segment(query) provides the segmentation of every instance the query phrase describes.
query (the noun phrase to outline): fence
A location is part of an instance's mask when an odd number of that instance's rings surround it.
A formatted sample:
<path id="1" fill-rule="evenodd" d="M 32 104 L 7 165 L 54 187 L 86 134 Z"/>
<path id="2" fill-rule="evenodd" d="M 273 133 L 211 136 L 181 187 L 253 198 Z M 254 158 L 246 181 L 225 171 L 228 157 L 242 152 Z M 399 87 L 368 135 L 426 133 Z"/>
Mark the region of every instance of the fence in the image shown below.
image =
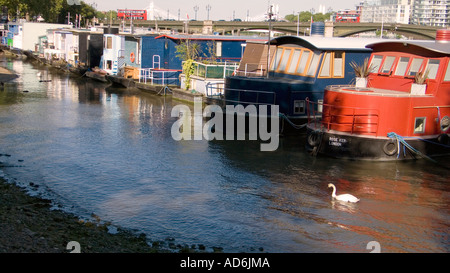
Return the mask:
<path id="1" fill-rule="evenodd" d="M 196 62 L 193 63 L 194 67 L 194 71 L 193 76 L 204 79 L 223 79 L 227 77 L 227 76 L 231 76 L 236 70 L 237 69 L 239 64 L 237 63 L 228 63 L 228 62 L 217 64 L 207 64 Z"/>
<path id="2" fill-rule="evenodd" d="M 260 64 L 256 63 L 246 63 L 243 70 L 238 69 L 235 74 L 238 76 L 251 77 L 262 77 L 266 76 L 265 70 L 266 72 L 266 70 L 264 66 Z"/>
<path id="3" fill-rule="evenodd" d="M 142 83 L 149 83 L 152 85 L 156 84 L 159 85 L 171 85 L 178 86 L 180 85 L 179 76 L 181 72 L 180 70 L 165 70 L 150 68 L 143 68 L 139 69 L 139 82 Z"/>

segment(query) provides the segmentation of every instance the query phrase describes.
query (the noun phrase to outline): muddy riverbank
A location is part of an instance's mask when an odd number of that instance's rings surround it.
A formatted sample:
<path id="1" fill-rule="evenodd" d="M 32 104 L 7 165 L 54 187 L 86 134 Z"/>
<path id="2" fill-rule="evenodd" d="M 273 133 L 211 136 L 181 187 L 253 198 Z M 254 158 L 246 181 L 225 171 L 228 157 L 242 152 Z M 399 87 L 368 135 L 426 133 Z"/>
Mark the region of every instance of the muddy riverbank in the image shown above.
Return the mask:
<path id="1" fill-rule="evenodd" d="M 52 210 L 50 201 L 28 195 L 24 189 L 0 179 L 0 253 L 69 253 L 73 248 L 67 251 L 67 246 L 70 241 L 77 241 L 80 245 L 80 252 L 85 253 L 158 253 L 165 252 L 157 247 L 150 246 L 145 235 L 138 235 L 131 232 L 119 229 L 115 234 L 108 232 L 108 224 L 84 221 L 74 216 L 59 210 Z"/>

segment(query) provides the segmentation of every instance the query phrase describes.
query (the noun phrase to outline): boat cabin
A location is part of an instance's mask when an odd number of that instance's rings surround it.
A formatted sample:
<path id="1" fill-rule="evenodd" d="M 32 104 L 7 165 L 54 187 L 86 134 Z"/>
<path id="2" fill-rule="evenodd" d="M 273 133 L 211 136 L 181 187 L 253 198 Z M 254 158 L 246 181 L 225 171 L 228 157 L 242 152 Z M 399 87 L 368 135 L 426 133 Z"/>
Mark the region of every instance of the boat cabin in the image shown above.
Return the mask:
<path id="1" fill-rule="evenodd" d="M 376 41 L 372 39 L 313 37 L 285 36 L 276 38 L 270 41 L 270 52 L 268 43 L 248 44 L 239 68 L 235 75 L 227 78 L 225 88 L 225 98 L 228 104 L 241 104 L 245 105 L 252 104 L 272 104 L 279 105 L 279 112 L 290 118 L 306 121 L 307 116 L 306 109 L 306 99 L 320 103 L 323 99 L 323 91 L 328 84 L 350 84 L 354 78 L 354 73 L 350 65 L 352 61 L 361 62 L 370 56 L 372 50 L 365 45 Z"/>
<path id="2" fill-rule="evenodd" d="M 336 85 L 328 86 L 325 91 L 323 104 L 308 103 L 308 111 L 311 118 L 308 128 L 308 140 L 309 149 L 330 155 L 340 157 L 389 160 L 417 158 L 419 154 L 425 157 L 450 154 L 450 30 L 438 31 L 436 41 L 416 41 L 412 40 L 388 41 L 370 44 L 367 47 L 373 50 L 367 67 L 370 72 L 367 78 L 367 85 L 360 87 L 353 85 Z M 313 117 L 321 114 L 320 122 Z"/>
<path id="3" fill-rule="evenodd" d="M 367 45 L 374 51 L 370 60 L 371 72 L 368 78 L 368 87 L 403 92 L 414 95 L 426 95 L 443 96 L 446 92 L 437 92 L 442 88 L 447 89 L 450 85 L 450 71 L 447 67 L 450 50 L 450 44 L 431 41 L 401 41 L 397 42 L 389 42 Z M 420 92 L 414 90 L 413 85 L 422 78 L 423 84 L 426 84 L 426 88 Z"/>

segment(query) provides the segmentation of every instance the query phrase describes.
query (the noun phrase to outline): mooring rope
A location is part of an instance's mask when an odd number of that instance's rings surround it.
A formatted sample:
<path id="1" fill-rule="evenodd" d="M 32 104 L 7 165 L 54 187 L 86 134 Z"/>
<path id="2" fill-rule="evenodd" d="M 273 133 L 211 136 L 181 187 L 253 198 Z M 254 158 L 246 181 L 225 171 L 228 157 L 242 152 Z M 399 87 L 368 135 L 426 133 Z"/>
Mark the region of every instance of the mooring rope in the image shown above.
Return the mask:
<path id="1" fill-rule="evenodd" d="M 434 160 L 413 147 L 408 143 L 406 141 L 403 137 L 393 132 L 387 134 L 388 137 L 392 138 L 397 140 L 398 150 L 397 158 L 399 158 L 400 154 L 401 146 L 400 144 L 403 144 L 404 155 L 406 153 L 405 148 L 406 148 L 413 153 L 422 157 L 435 163 L 437 163 L 438 162 Z M 425 139 L 417 138 L 417 139 L 425 141 Z M 430 143 L 438 144 L 440 143 L 432 142 Z"/>

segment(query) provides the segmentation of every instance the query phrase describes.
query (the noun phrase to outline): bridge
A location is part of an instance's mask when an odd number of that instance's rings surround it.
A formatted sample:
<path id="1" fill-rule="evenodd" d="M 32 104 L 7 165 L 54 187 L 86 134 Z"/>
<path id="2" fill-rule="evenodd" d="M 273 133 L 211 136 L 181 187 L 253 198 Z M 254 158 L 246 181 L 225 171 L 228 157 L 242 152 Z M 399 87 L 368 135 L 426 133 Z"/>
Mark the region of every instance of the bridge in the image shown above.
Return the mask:
<path id="1" fill-rule="evenodd" d="M 138 21 L 134 20 L 132 24 L 136 27 L 141 27 L 162 30 L 171 30 L 184 33 L 189 33 L 193 34 L 197 33 L 210 34 L 217 32 L 224 35 L 226 34 L 239 35 L 244 32 L 259 31 L 267 31 L 269 28 L 269 22 L 222 21 L 186 21 L 164 20 Z M 434 27 L 417 25 L 386 23 L 335 23 L 327 22 L 326 26 L 329 32 L 332 28 L 333 37 L 346 37 L 361 33 L 384 30 L 385 31 L 415 39 L 435 39 L 436 31 L 440 27 Z M 310 23 L 284 22 L 270 22 L 273 31 L 288 35 L 296 35 L 297 33 L 301 36 L 310 34 Z M 120 25 L 122 21 L 116 21 L 113 25 Z M 129 26 L 130 22 L 128 21 L 124 23 Z"/>

